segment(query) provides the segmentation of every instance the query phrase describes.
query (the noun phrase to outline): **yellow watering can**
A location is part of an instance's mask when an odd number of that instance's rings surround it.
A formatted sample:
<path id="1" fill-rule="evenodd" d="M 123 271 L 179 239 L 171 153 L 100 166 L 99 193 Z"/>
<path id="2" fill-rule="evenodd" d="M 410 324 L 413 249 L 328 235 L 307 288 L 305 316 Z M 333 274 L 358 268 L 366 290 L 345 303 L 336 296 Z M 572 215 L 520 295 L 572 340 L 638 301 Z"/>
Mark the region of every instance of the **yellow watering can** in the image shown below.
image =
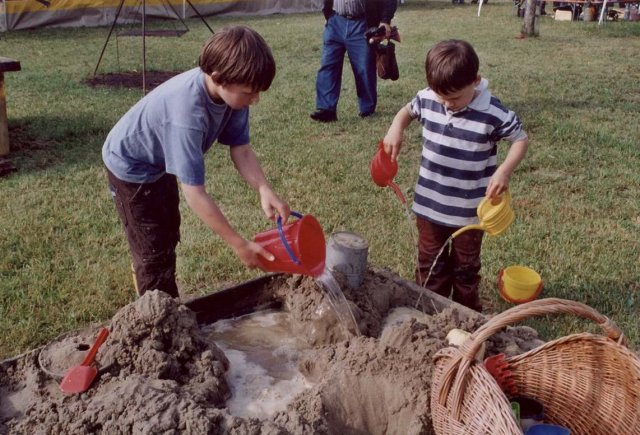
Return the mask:
<path id="1" fill-rule="evenodd" d="M 451 237 L 453 238 L 468 230 L 482 230 L 494 236 L 501 234 L 505 231 L 515 218 L 514 212 L 511 208 L 511 197 L 509 192 L 506 191 L 496 198 L 484 198 L 478 206 L 477 213 L 480 223 L 466 226 L 453 233 Z"/>

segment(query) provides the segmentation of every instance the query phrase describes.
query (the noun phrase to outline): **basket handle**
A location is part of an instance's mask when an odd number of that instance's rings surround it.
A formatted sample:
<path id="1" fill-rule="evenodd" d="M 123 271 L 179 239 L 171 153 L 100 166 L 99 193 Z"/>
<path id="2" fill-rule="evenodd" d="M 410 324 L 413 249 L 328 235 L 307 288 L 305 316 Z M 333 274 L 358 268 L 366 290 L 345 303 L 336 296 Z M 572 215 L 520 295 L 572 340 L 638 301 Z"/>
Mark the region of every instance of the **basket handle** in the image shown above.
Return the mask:
<path id="1" fill-rule="evenodd" d="M 454 418 L 458 421 L 469 370 L 472 363 L 482 344 L 491 336 L 506 326 L 532 317 L 553 314 L 573 314 L 593 321 L 601 327 L 608 338 L 626 347 L 626 340 L 624 334 L 614 322 L 587 305 L 575 301 L 556 298 L 544 298 L 513 307 L 495 316 L 473 333 L 469 338 L 460 348 L 458 353 L 451 359 L 451 363 L 445 368 L 442 386 L 439 397 L 439 401 L 442 406 L 446 406 L 446 402 L 450 391 L 454 398 L 452 412 Z"/>

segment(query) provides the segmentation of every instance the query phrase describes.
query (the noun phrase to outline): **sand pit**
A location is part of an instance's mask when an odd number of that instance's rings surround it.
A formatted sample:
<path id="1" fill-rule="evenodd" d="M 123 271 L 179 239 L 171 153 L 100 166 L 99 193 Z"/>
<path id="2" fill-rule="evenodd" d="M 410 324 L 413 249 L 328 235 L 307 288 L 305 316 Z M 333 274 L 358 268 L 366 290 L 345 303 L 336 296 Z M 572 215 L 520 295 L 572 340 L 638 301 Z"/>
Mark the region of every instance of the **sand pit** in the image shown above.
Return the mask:
<path id="1" fill-rule="evenodd" d="M 445 336 L 453 327 L 473 331 L 486 320 L 451 308 L 429 311 L 429 316 L 413 309 L 417 296 L 382 273 L 370 271 L 361 287 L 355 291 L 342 286 L 361 331 L 362 336 L 348 336 L 338 323 L 323 291 L 312 279 L 294 276 L 274 278 L 268 289 L 287 312 L 294 334 L 306 343 L 297 360 L 299 370 L 310 384 L 282 409 L 260 419 L 232 415 L 226 405 L 231 393 L 228 377 L 230 361 L 213 340 L 208 327 L 199 325 L 194 312 L 160 292 L 151 292 L 121 309 L 109 322 L 111 333 L 98 354 L 99 376 L 87 393 L 66 397 L 59 390 L 57 377 L 64 367 L 78 363 L 87 348 L 78 344 L 96 337 L 98 327 L 62 337 L 54 342 L 0 365 L 0 433 L 20 434 L 27 433 L 223 433 L 246 434 L 317 433 L 432 434 L 429 406 L 433 354 L 446 345 Z M 487 343 L 487 355 L 501 352 L 517 354 L 535 347 L 541 343 L 533 329 L 520 327 L 498 334 Z"/>

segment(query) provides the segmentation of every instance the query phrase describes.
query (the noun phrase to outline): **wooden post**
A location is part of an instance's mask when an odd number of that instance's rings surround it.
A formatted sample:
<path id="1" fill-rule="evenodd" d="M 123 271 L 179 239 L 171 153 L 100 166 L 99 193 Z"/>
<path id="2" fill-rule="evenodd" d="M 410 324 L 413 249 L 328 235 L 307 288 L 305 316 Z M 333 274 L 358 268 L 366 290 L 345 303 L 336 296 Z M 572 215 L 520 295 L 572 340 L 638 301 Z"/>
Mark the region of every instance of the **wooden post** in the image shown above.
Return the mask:
<path id="1" fill-rule="evenodd" d="M 525 14 L 521 31 L 522 35 L 529 37 L 533 36 L 537 36 L 538 30 L 536 27 L 536 0 L 526 0 L 525 7 Z"/>
<path id="2" fill-rule="evenodd" d="M 6 156 L 9 152 L 9 147 L 8 124 L 6 106 L 6 99 L 4 85 L 4 73 L 0 71 L 0 156 Z"/>
<path id="3" fill-rule="evenodd" d="M 18 61 L 8 58 L 0 57 L 0 156 L 4 156 L 8 154 L 10 149 L 9 144 L 8 123 L 6 105 L 6 96 L 4 84 L 4 72 L 11 71 L 19 71 L 21 67 Z"/>

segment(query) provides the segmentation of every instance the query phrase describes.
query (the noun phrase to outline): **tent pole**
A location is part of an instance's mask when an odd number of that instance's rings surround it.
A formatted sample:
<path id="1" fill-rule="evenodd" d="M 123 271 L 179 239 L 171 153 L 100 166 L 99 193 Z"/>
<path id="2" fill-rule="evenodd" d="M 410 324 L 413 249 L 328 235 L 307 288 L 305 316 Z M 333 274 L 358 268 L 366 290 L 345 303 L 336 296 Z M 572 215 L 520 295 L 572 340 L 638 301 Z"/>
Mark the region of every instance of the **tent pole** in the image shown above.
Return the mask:
<path id="1" fill-rule="evenodd" d="M 7 8 L 6 1 L 4 1 L 3 4 L 5 27 L 5 31 L 8 32 L 9 30 L 9 23 L 7 13 Z"/>
<path id="2" fill-rule="evenodd" d="M 607 0 L 604 0 L 603 4 L 601 8 L 601 11 L 599 19 L 598 25 L 601 25 L 603 22 L 603 20 L 606 21 L 605 12 L 605 11 L 607 7 Z"/>
<path id="3" fill-rule="evenodd" d="M 186 29 L 189 30 L 189 28 L 185 21 L 182 18 L 175 8 L 172 6 L 170 0 L 167 1 L 162 3 L 165 5 L 169 7 L 176 16 L 181 22 Z"/>
<path id="4" fill-rule="evenodd" d="M 98 69 L 109 41 L 116 24 L 118 18 L 124 4 L 125 0 L 121 0 L 119 5 L 115 16 L 109 32 L 101 52 L 97 63 L 93 73 L 93 78 L 94 76 L 94 79 Z"/>
<path id="5" fill-rule="evenodd" d="M 195 7 L 191 2 L 190 0 L 186 0 L 186 1 L 191 7 L 197 15 L 203 22 L 208 29 L 209 29 L 212 34 L 215 33 L 212 29 L 208 24 L 204 18 Z"/>
<path id="6" fill-rule="evenodd" d="M 142 81 L 143 95 L 147 94 L 146 93 L 146 44 L 145 40 L 146 28 L 146 19 L 145 21 L 146 13 L 146 1 L 142 0 L 142 11 L 143 9 L 142 17 L 142 54 L 143 62 L 142 77 Z"/>

